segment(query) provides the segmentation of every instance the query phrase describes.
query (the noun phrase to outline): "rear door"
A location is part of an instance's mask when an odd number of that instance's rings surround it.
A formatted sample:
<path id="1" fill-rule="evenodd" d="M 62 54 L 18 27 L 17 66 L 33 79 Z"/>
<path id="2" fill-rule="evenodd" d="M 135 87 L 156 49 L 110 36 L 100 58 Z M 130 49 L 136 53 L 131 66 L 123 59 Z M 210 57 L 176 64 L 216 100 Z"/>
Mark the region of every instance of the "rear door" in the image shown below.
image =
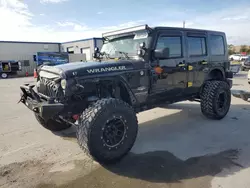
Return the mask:
<path id="1" fill-rule="evenodd" d="M 204 68 L 205 70 L 208 65 L 208 56 L 207 33 L 205 32 L 191 32 L 187 31 L 185 37 L 186 35 L 186 48 L 188 57 L 187 60 L 187 68 L 188 76 L 186 94 L 191 94 L 195 93 L 199 91 L 199 87 L 203 84 L 203 82 L 205 75 Z"/>

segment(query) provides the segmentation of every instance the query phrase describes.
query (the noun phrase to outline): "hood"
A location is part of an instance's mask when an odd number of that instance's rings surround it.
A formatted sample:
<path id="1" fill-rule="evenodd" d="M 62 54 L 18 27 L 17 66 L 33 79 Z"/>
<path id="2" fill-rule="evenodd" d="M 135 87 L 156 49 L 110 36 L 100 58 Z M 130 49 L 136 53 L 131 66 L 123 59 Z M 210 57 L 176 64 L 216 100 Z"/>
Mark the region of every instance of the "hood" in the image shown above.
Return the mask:
<path id="1" fill-rule="evenodd" d="M 66 77 L 66 79 L 73 77 L 89 76 L 93 75 L 97 75 L 111 73 L 117 73 L 123 71 L 134 70 L 132 69 L 138 68 L 136 69 L 144 68 L 142 61 L 134 60 L 129 61 L 127 60 L 119 60 L 121 61 L 101 62 L 77 62 L 64 64 L 53 66 L 43 66 L 40 71 L 45 71 L 51 73 L 52 73 Z"/>

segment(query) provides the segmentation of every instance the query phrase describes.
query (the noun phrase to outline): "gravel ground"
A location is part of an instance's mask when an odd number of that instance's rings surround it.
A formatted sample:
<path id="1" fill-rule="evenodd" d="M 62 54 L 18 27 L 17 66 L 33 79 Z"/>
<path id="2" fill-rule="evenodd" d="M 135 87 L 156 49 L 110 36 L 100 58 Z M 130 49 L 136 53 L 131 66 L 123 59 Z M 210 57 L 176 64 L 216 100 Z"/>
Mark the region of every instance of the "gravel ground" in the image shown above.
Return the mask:
<path id="1" fill-rule="evenodd" d="M 233 97 L 230 111 L 226 117 L 220 121 L 209 120 L 203 117 L 198 103 L 187 101 L 157 108 L 138 114 L 139 124 L 139 132 L 137 140 L 130 154 L 125 157 L 119 164 L 108 166 L 101 166 L 87 157 L 78 146 L 75 136 L 75 129 L 71 128 L 59 133 L 53 133 L 40 126 L 36 121 L 33 114 L 23 104 L 17 104 L 20 96 L 19 85 L 26 82 L 33 82 L 34 78 L 19 78 L 17 79 L 0 80 L 0 127 L 0 188 L 7 188 L 21 187 L 26 188 L 32 187 L 47 188 L 55 187 L 60 188 L 72 187 L 78 188 L 124 188 L 129 186 L 136 188 L 152 187 L 157 188 L 221 188 L 250 187 L 250 181 L 249 177 L 250 171 L 250 144 L 249 135 L 250 129 L 249 125 L 250 107 L 249 103 L 237 98 Z M 233 89 L 241 89 L 250 91 L 246 78 L 246 73 L 240 73 L 235 76 Z"/>

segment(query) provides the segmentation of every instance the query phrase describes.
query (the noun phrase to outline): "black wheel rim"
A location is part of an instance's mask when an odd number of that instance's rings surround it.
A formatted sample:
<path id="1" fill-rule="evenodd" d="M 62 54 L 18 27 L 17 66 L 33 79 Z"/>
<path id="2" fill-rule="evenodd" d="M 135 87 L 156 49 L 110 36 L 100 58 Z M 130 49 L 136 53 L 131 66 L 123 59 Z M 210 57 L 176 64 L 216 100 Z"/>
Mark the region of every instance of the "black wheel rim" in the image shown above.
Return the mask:
<path id="1" fill-rule="evenodd" d="M 108 147 L 115 147 L 119 145 L 124 139 L 125 134 L 126 132 L 126 128 L 124 120 L 121 118 L 115 117 L 112 119 L 107 121 L 104 127 L 103 132 L 103 140 Z"/>
<path id="2" fill-rule="evenodd" d="M 216 100 L 216 102 L 218 111 L 220 112 L 224 112 L 226 110 L 227 104 L 227 96 L 226 92 L 222 91 L 218 94 L 217 102 Z"/>

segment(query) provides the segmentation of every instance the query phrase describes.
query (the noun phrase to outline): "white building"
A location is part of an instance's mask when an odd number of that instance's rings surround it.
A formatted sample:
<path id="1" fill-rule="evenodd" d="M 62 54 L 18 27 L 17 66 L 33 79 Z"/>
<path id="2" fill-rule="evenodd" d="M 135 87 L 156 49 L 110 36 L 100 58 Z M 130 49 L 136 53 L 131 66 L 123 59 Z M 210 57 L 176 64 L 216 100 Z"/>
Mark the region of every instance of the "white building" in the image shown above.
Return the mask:
<path id="1" fill-rule="evenodd" d="M 61 50 L 70 54 L 85 54 L 87 62 L 88 61 L 92 59 L 92 55 L 94 52 L 94 48 L 97 47 L 101 48 L 102 44 L 103 43 L 102 38 L 89 38 L 91 39 L 86 39 L 74 41 L 66 42 L 61 44 Z"/>
<path id="2" fill-rule="evenodd" d="M 86 39 L 61 43 L 39 42 L 30 42 L 8 41 L 0 41 L 0 61 L 9 61 L 14 60 L 22 62 L 22 71 L 18 72 L 18 76 L 23 76 L 27 73 L 32 75 L 35 67 L 36 69 L 35 55 L 36 57 L 37 52 L 69 52 L 69 58 L 70 62 L 79 61 L 87 61 L 92 60 L 92 55 L 94 52 L 94 48 L 97 47 L 101 48 L 102 44 L 102 38 L 89 38 L 91 39 Z"/>

